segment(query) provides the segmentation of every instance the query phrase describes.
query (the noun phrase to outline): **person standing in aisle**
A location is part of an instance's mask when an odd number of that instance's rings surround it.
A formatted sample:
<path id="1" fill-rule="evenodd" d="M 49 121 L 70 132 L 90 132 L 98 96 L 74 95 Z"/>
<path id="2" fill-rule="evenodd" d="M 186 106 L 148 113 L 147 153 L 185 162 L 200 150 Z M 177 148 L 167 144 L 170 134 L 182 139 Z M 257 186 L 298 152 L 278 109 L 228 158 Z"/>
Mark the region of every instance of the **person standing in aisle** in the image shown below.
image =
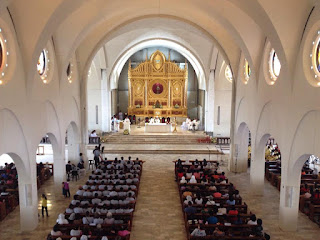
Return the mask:
<path id="1" fill-rule="evenodd" d="M 42 217 L 44 217 L 44 210 L 46 210 L 46 216 L 49 217 L 48 213 L 47 204 L 47 198 L 45 194 L 42 194 Z"/>

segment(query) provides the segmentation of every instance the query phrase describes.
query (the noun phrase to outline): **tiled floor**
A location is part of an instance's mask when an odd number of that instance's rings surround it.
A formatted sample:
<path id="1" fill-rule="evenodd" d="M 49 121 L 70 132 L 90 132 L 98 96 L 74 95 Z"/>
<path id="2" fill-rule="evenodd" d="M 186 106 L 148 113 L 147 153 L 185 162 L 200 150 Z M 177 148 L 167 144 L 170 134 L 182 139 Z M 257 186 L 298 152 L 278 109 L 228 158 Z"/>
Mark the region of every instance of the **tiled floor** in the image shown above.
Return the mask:
<path id="1" fill-rule="evenodd" d="M 147 162 L 144 164 L 139 194 L 133 221 L 133 227 L 131 235 L 131 240 L 181 240 L 186 238 L 185 230 L 176 182 L 174 180 L 174 168 L 172 160 L 179 158 L 185 159 L 187 158 L 192 159 L 196 158 L 201 159 L 209 156 L 191 155 L 146 154 L 130 155 L 134 158 L 139 157 Z M 248 173 L 235 174 L 231 173 L 227 173 L 231 181 L 236 185 L 245 201 L 249 206 L 250 210 L 257 214 L 258 217 L 263 219 L 264 224 L 264 228 L 271 236 L 271 240 L 285 240 L 312 239 L 316 240 L 320 239 L 320 231 L 318 226 L 310 221 L 305 215 L 299 213 L 299 228 L 297 232 L 282 232 L 278 226 L 278 214 L 279 194 L 278 190 L 266 182 L 264 192 L 264 197 L 251 197 L 248 190 L 249 177 Z M 41 187 L 39 194 L 45 192 L 52 203 L 52 205 L 49 209 L 50 218 L 39 218 L 39 225 L 37 229 L 30 233 L 19 233 L 19 210 L 18 208 L 13 212 L 2 222 L 0 222 L 0 240 L 7 240 L 11 239 L 20 240 L 36 240 L 44 239 L 50 231 L 59 213 L 65 210 L 70 201 L 62 196 L 60 186 L 54 186 L 53 181 L 51 180 Z M 87 178 L 84 178 L 80 181 L 71 183 L 71 188 L 73 191 Z M 116 155 L 109 155 L 108 158 L 114 158 Z"/>

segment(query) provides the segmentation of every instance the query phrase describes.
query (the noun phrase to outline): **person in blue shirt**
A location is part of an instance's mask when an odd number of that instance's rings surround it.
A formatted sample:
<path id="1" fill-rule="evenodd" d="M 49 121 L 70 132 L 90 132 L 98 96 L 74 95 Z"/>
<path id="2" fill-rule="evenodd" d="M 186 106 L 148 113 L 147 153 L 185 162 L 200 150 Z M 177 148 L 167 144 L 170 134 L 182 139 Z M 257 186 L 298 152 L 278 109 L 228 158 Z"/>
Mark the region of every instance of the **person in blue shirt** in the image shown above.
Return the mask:
<path id="1" fill-rule="evenodd" d="M 229 205 L 235 205 L 235 200 L 232 195 L 231 195 L 227 201 L 225 202 Z"/>
<path id="2" fill-rule="evenodd" d="M 196 208 L 192 206 L 192 202 L 189 201 L 188 204 L 188 206 L 184 209 L 185 213 L 190 214 L 195 214 L 196 212 Z"/>
<path id="3" fill-rule="evenodd" d="M 210 216 L 207 220 L 208 224 L 217 224 L 218 222 L 218 220 L 216 216 L 213 215 L 215 215 L 213 211 L 211 211 L 209 212 Z"/>

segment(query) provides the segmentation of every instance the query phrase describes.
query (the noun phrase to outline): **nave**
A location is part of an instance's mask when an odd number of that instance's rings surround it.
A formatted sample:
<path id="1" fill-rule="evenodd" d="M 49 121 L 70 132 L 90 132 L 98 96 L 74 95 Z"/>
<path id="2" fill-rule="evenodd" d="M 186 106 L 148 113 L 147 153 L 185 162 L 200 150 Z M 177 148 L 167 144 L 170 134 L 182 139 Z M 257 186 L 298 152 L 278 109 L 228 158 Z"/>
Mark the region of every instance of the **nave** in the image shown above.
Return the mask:
<path id="1" fill-rule="evenodd" d="M 208 155 L 198 155 L 141 154 L 137 155 L 130 155 L 133 159 L 138 158 L 145 161 L 141 182 L 140 189 L 133 220 L 133 225 L 130 240 L 151 239 L 161 240 L 164 239 L 186 239 L 185 230 L 177 184 L 174 180 L 174 166 L 172 161 L 179 158 L 184 159 L 199 159 L 208 158 Z M 319 229 L 317 225 L 313 223 L 303 214 L 299 213 L 298 232 L 285 232 L 281 231 L 278 225 L 279 211 L 279 191 L 266 181 L 264 185 L 264 196 L 262 197 L 251 193 L 249 187 L 250 176 L 249 173 L 240 173 L 236 174 L 225 171 L 229 181 L 233 182 L 239 190 L 244 202 L 248 204 L 249 210 L 255 213 L 257 217 L 262 219 L 264 230 L 271 235 L 271 239 L 277 239 L 281 240 L 292 239 L 317 239 Z M 51 178 L 39 189 L 39 200 L 41 193 L 46 193 L 52 205 L 49 208 L 49 218 L 39 218 L 39 225 L 36 230 L 29 233 L 19 234 L 19 207 L 10 213 L 4 221 L 0 222 L 0 239 L 11 239 L 12 234 L 18 240 L 44 239 L 50 233 L 59 213 L 63 212 L 70 203 L 70 198 L 65 199 L 62 195 L 60 186 L 55 186 Z M 71 195 L 75 193 L 76 189 L 88 179 L 88 174 L 78 181 L 70 181 Z M 105 156 L 111 159 L 122 156 L 128 158 L 128 155 L 111 155 Z"/>

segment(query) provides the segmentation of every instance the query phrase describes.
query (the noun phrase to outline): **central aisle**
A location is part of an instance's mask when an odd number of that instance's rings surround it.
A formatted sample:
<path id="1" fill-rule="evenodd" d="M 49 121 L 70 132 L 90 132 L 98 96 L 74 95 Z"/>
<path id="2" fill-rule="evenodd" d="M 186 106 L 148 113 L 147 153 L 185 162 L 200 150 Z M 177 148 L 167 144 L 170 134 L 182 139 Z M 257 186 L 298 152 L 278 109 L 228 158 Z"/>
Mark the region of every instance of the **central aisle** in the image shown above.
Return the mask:
<path id="1" fill-rule="evenodd" d="M 146 161 L 143 167 L 142 177 L 141 179 L 140 188 L 133 220 L 133 224 L 131 240 L 152 239 L 156 240 L 157 239 L 161 240 L 165 239 L 186 240 L 184 223 L 178 191 L 176 182 L 174 180 L 173 162 L 165 156 L 161 155 L 144 155 L 139 158 Z"/>

